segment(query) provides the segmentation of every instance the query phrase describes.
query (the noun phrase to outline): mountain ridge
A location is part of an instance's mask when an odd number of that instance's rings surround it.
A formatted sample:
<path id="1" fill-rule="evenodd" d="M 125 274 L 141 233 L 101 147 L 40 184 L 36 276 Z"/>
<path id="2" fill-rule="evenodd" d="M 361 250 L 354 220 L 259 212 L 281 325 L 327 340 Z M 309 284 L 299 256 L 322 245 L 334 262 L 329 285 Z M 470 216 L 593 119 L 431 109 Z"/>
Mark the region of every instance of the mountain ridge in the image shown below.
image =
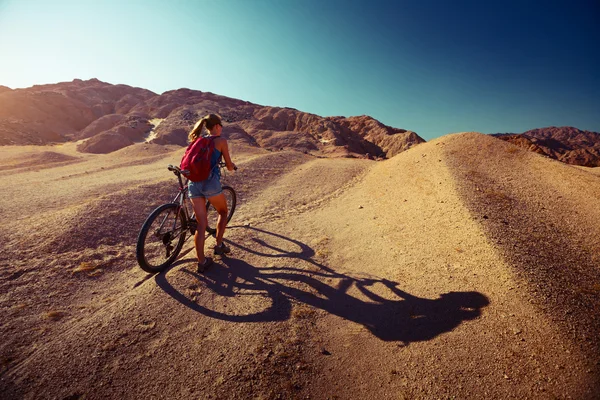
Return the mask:
<path id="1" fill-rule="evenodd" d="M 520 134 L 510 133 L 494 134 L 493 136 L 534 152 L 557 160 L 569 164 L 590 167 L 596 167 L 600 166 L 600 133 L 582 130 L 570 126 L 556 127 L 552 126 L 550 127 L 533 129 Z"/>
<path id="2" fill-rule="evenodd" d="M 87 80 L 75 79 L 70 82 L 36 85 L 29 88 L 15 89 L 0 85 L 0 145 L 41 145 L 77 141 L 79 152 L 106 154 L 140 142 L 186 146 L 188 132 L 198 119 L 209 113 L 219 114 L 226 123 L 222 134 L 231 141 L 275 151 L 288 149 L 325 157 L 353 157 L 377 159 L 389 158 L 426 141 L 413 131 L 388 126 L 368 115 L 352 116 L 321 116 L 288 107 L 266 106 L 209 92 L 184 88 L 169 90 L 159 94 L 146 89 L 122 84 L 111 84 L 94 78 Z M 529 130 L 523 133 L 497 133 L 492 136 L 526 149 L 568 164 L 590 167 L 600 167 L 600 134 L 568 126 L 558 127 L 551 126 Z"/>
<path id="3" fill-rule="evenodd" d="M 425 141 L 414 132 L 387 126 L 369 116 L 349 117 L 324 117 L 290 108 L 265 106 L 208 92 L 183 88 L 172 90 L 157 94 L 148 90 L 120 84 L 115 85 L 94 79 L 85 81 L 76 79 L 70 82 L 34 86 L 30 88 L 0 91 L 0 145 L 45 144 L 81 140 L 78 151 L 93 153 L 108 153 L 144 140 L 151 143 L 187 145 L 187 134 L 197 120 L 208 113 L 220 114 L 226 123 L 224 137 L 271 150 L 291 149 L 323 156 L 387 158 Z"/>

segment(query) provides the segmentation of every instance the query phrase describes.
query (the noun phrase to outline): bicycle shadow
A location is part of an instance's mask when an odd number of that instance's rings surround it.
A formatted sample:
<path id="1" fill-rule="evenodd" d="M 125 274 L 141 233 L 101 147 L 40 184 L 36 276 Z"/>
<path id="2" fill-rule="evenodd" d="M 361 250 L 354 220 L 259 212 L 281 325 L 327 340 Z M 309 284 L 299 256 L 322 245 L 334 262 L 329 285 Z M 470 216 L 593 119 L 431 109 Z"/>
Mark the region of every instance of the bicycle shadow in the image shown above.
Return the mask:
<path id="1" fill-rule="evenodd" d="M 155 279 L 158 286 L 182 304 L 209 317 L 235 322 L 258 322 L 283 321 L 291 318 L 294 302 L 322 310 L 363 326 L 381 340 L 402 342 L 406 345 L 413 342 L 429 340 L 443 333 L 451 331 L 465 321 L 475 319 L 481 315 L 481 310 L 489 304 L 488 297 L 478 292 L 451 292 L 440 295 L 437 299 L 420 298 L 400 289 L 399 283 L 384 279 L 352 276 L 337 272 L 313 260 L 314 250 L 305 244 L 279 234 L 248 226 L 248 234 L 255 233 L 248 240 L 254 243 L 250 246 L 229 242 L 231 246 L 259 256 L 270 258 L 288 258 L 295 261 L 300 260 L 313 266 L 309 269 L 290 267 L 257 267 L 241 259 L 223 258 L 221 263 L 214 264 L 205 274 L 198 274 L 183 268 L 183 272 L 197 279 L 216 295 L 233 298 L 248 295 L 260 295 L 270 299 L 270 305 L 261 311 L 244 315 L 238 315 L 210 309 L 190 299 L 171 285 L 166 273 L 157 275 Z M 337 282 L 330 285 L 324 281 Z M 181 259 L 178 264 L 186 261 Z"/>

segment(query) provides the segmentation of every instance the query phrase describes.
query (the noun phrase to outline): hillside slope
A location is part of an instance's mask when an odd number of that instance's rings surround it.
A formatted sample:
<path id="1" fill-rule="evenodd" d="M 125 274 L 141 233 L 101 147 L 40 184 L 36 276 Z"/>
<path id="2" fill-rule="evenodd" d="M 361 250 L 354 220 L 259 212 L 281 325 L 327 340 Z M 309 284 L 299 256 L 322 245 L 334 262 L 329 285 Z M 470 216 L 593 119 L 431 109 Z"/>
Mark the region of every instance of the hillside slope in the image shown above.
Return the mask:
<path id="1" fill-rule="evenodd" d="M 34 172 L 11 164 L 0 172 L 2 182 L 0 238 L 8 247 L 0 256 L 4 268 L 0 276 L 2 326 L 0 391 L 9 398 L 136 398 L 158 396 L 169 398 L 479 398 L 592 398 L 598 394 L 597 300 L 598 210 L 600 176 L 532 154 L 489 136 L 471 133 L 448 136 L 413 148 L 383 162 L 351 159 L 320 159 L 296 152 L 271 152 L 237 143 L 232 150 L 240 171 L 225 177 L 239 193 L 239 206 L 226 236 L 233 251 L 203 274 L 197 274 L 189 240 L 179 261 L 163 275 L 147 276 L 135 263 L 134 250 L 137 231 L 153 207 L 171 198 L 176 185 L 164 165 L 178 161 L 182 148 L 153 144 L 137 144 L 107 155 L 77 154 L 74 143 L 52 148 L 61 162 Z M 23 214 L 21 205 L 26 202 L 36 214 Z"/>
<path id="2" fill-rule="evenodd" d="M 455 141 L 446 147 L 446 152 L 452 156 L 451 169 L 457 181 L 461 197 L 473 216 L 481 222 L 483 230 L 517 274 L 528 285 L 530 302 L 548 314 L 586 353 L 600 356 L 600 321 L 595 317 L 600 305 L 600 211 L 595 205 L 600 201 L 600 181 L 596 169 L 574 167 L 528 152 L 524 152 L 492 138 L 473 134 L 465 136 L 459 146 Z"/>

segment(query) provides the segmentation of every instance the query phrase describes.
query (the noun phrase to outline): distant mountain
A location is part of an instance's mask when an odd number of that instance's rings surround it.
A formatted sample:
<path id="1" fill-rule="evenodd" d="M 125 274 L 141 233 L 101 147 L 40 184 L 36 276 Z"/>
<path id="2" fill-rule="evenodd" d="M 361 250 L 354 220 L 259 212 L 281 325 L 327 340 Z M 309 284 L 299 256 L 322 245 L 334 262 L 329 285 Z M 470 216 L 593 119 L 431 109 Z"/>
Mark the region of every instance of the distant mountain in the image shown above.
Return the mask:
<path id="1" fill-rule="evenodd" d="M 588 131 L 583 131 L 573 127 L 549 127 L 531 130 L 520 134 L 508 133 L 492 135 L 501 139 L 535 152 L 563 162 L 568 164 L 592 167 L 596 167 L 600 166 L 600 133 Z"/>
<path id="2" fill-rule="evenodd" d="M 129 115 L 134 106 L 157 95 L 150 91 L 125 85 L 111 85 L 95 79 L 84 81 L 77 79 L 71 82 L 47 85 L 38 85 L 25 89 L 7 90 L 0 92 L 0 145 L 15 144 L 44 144 L 78 139 L 80 132 L 101 117 L 111 114 Z M 141 119 L 149 117 L 142 114 Z"/>
<path id="3" fill-rule="evenodd" d="M 114 85 L 94 79 L 84 81 L 76 79 L 72 82 L 35 86 L 25 89 L 0 88 L 0 145 L 46 144 L 67 141 L 82 140 L 78 147 L 81 152 L 108 153 L 140 141 L 164 144 L 186 145 L 188 132 L 198 119 L 209 113 L 220 114 L 226 123 L 223 134 L 230 139 L 273 150 L 291 149 L 329 156 L 352 156 L 389 157 L 425 141 L 414 132 L 387 126 L 368 116 L 349 117 L 323 117 L 289 108 L 263 106 L 207 92 L 185 89 L 172 90 L 159 95 L 147 90 L 124 85 Z"/>

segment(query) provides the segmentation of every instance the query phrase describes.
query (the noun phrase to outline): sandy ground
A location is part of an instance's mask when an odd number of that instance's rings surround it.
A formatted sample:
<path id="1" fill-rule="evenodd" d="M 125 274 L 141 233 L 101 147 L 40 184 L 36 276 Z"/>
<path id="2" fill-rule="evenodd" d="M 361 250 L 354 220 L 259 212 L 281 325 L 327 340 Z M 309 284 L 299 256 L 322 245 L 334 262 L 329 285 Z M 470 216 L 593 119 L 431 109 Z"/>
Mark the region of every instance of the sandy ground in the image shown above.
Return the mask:
<path id="1" fill-rule="evenodd" d="M 387 161 L 321 159 L 294 152 L 268 152 L 233 144 L 233 157 L 240 170 L 224 179 L 238 191 L 239 205 L 225 237 L 233 251 L 201 275 L 196 272 L 191 241 L 187 241 L 179 260 L 163 274 L 147 275 L 135 264 L 136 235 L 149 211 L 174 197 L 177 182 L 164 166 L 179 162 L 183 148 L 140 144 L 106 155 L 78 154 L 72 144 L 54 147 L 0 147 L 0 238 L 4 246 L 0 256 L 0 336 L 0 398 L 167 398 L 270 399 L 559 398 L 590 399 L 600 397 L 599 335 L 600 287 L 600 177 L 597 170 L 568 166 L 478 133 L 453 134 L 415 147 Z"/>

